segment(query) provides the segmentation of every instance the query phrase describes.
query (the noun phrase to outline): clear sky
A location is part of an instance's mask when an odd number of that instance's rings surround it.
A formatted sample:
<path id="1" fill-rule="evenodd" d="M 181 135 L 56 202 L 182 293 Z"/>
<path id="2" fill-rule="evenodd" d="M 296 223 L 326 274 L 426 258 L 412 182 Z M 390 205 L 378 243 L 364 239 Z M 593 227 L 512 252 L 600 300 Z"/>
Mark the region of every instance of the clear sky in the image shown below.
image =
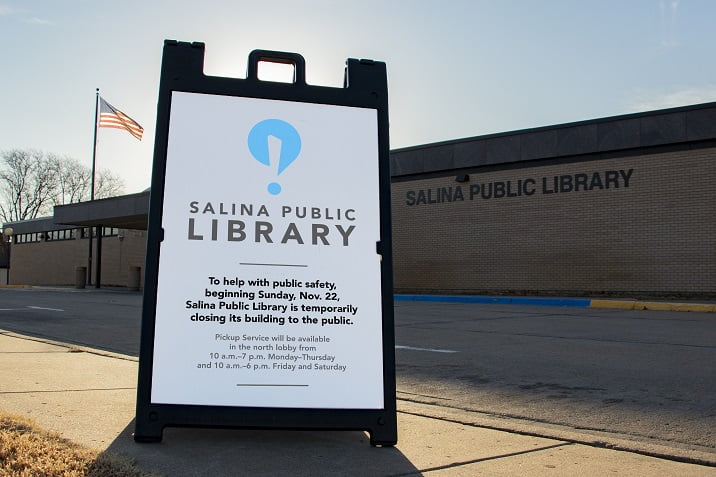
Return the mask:
<path id="1" fill-rule="evenodd" d="M 33 148 L 74 157 L 86 165 L 91 165 L 95 87 L 107 101 L 139 122 L 146 130 L 141 143 L 122 130 L 100 129 L 97 167 L 109 169 L 124 179 L 127 193 L 142 191 L 150 182 L 157 95 L 163 39 L 206 42 L 205 74 L 244 78 L 248 53 L 255 48 L 296 52 L 305 56 L 308 83 L 341 87 L 345 58 L 371 58 L 387 62 L 389 76 L 391 148 L 705 102 L 716 101 L 716 1 L 706 0 L 225 0 L 186 1 L 182 0 L 0 0 L 0 149 Z"/>

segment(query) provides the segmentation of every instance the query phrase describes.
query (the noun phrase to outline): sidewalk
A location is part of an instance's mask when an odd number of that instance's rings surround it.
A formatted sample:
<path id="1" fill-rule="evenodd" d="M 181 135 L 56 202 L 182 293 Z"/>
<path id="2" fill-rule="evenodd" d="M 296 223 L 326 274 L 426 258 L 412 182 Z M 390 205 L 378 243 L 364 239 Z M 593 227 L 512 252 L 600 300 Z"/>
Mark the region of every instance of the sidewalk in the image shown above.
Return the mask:
<path id="1" fill-rule="evenodd" d="M 137 368 L 136 358 L 39 340 L 0 330 L 0 410 L 33 418 L 38 425 L 84 445 L 129 456 L 142 468 L 171 476 L 226 476 L 241 475 L 264 476 L 286 475 L 297 476 L 345 475 L 350 476 L 473 476 L 477 475 L 584 476 L 618 475 L 629 476 L 716 476 L 716 468 L 677 462 L 631 453 L 551 439 L 494 430 L 470 424 L 458 414 L 443 418 L 425 417 L 421 404 L 398 400 L 399 442 L 395 448 L 372 448 L 362 432 L 276 431 L 191 429 L 166 429 L 162 444 L 135 444 L 132 438 Z"/>

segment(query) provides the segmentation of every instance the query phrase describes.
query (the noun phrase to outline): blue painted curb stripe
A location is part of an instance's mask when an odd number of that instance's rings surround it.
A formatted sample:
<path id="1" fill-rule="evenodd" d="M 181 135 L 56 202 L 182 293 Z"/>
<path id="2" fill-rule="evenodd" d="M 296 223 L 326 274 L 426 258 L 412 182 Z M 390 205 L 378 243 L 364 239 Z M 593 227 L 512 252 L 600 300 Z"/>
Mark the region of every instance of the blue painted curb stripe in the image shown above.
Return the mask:
<path id="1" fill-rule="evenodd" d="M 466 303 L 499 304 L 525 305 L 540 306 L 588 307 L 592 299 L 570 298 L 530 297 L 505 297 L 483 296 L 461 296 L 439 295 L 404 295 L 394 295 L 394 301 L 401 301 L 439 302 L 448 303 Z"/>

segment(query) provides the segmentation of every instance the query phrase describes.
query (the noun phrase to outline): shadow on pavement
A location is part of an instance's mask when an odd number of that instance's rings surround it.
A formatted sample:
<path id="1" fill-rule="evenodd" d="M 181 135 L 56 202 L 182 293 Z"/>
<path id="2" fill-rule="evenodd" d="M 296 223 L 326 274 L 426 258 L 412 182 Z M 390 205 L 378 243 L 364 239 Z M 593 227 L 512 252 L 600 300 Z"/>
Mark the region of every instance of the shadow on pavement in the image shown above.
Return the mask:
<path id="1" fill-rule="evenodd" d="M 269 476 L 283 475 L 300 476 L 340 475 L 363 476 L 421 475 L 415 466 L 396 448 L 375 448 L 370 446 L 368 436 L 362 432 L 350 431 L 295 431 L 177 428 L 165 428 L 162 443 L 146 444 L 135 443 L 132 436 L 134 425 L 133 419 L 108 448 L 109 452 L 123 455 L 135 461 L 141 469 L 171 476 L 229 476 L 236 475 Z"/>

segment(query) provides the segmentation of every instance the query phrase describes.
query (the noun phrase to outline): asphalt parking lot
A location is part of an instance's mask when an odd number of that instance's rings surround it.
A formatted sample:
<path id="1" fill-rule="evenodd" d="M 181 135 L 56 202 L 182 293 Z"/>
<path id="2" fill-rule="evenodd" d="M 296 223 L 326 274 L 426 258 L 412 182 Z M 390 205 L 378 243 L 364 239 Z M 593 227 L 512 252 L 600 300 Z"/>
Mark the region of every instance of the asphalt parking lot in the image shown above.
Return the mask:
<path id="1" fill-rule="evenodd" d="M 432 404 L 438 413 L 464 409 L 486 419 L 501 418 L 506 426 L 522 422 L 555 431 L 576 430 L 600 436 L 606 442 L 623 438 L 642 443 L 694 449 L 716 455 L 716 314 L 700 313 L 502 305 L 414 302 L 395 302 L 398 399 Z M 141 312 L 141 293 L 109 290 L 81 290 L 33 289 L 0 289 L 0 329 L 134 356 L 138 355 Z"/>

